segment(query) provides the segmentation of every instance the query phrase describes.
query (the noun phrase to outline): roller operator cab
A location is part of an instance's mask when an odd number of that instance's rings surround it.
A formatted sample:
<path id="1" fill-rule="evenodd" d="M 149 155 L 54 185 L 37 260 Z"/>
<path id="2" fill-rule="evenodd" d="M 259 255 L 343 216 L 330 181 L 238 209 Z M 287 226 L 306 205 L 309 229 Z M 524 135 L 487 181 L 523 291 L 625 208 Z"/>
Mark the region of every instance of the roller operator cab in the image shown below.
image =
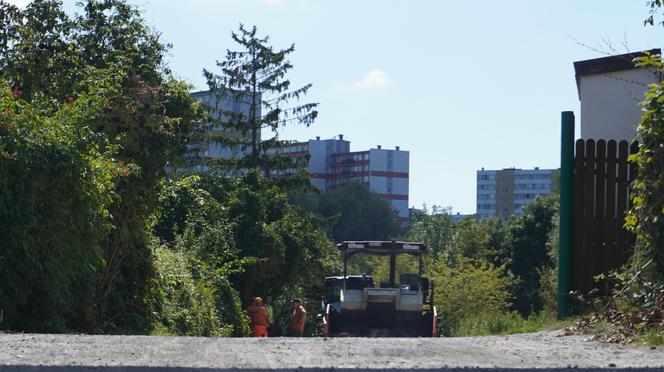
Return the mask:
<path id="1" fill-rule="evenodd" d="M 324 314 L 324 329 L 327 336 L 384 336 L 407 337 L 430 337 L 436 335 L 436 311 L 433 301 L 433 291 L 427 278 L 423 277 L 423 257 L 427 252 L 426 245 L 419 243 L 388 241 L 347 241 L 336 245 L 343 257 L 344 265 L 343 276 L 328 277 L 325 281 L 326 292 L 322 303 Z M 384 256 L 390 260 L 389 281 L 376 286 L 372 276 L 362 275 L 347 275 L 348 259 L 357 254 Z M 415 256 L 419 259 L 419 273 L 401 274 L 397 284 L 396 277 L 396 257 L 403 254 Z"/>

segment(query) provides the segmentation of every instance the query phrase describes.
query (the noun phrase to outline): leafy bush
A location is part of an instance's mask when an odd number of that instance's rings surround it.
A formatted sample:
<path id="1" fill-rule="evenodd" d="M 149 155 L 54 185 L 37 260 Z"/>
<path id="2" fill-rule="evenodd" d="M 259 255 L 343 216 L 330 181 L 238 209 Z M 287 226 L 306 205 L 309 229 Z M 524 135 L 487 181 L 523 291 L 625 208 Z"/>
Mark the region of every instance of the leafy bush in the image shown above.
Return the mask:
<path id="1" fill-rule="evenodd" d="M 155 328 L 177 335 L 202 336 L 210 336 L 227 335 L 231 334 L 231 329 L 224 329 L 218 315 L 215 300 L 214 286 L 208 281 L 200 279 L 194 279 L 190 270 L 191 265 L 190 260 L 181 252 L 173 251 L 160 246 L 156 251 L 155 260 L 156 274 L 154 288 L 153 305 L 155 317 L 158 324 Z"/>
<path id="2" fill-rule="evenodd" d="M 640 144 L 638 152 L 630 157 L 630 161 L 638 167 L 632 197 L 633 204 L 625 224 L 638 235 L 634 255 L 634 260 L 637 267 L 651 261 L 646 273 L 651 279 L 664 283 L 664 217 L 664 152 L 664 95 L 664 81 L 656 84 L 651 84 L 642 103 L 643 111 L 640 122 L 637 128 L 637 139 Z M 661 74 L 664 70 L 664 63 L 659 55 L 649 55 L 639 59 L 639 66 L 652 69 Z"/>
<path id="3" fill-rule="evenodd" d="M 433 276 L 435 283 L 434 299 L 440 315 L 444 335 L 451 335 L 456 334 L 462 321 L 467 318 L 473 318 L 485 314 L 496 314 L 506 311 L 509 306 L 511 280 L 504 276 L 505 267 L 496 267 L 482 259 L 473 259 L 461 256 L 456 256 L 454 266 L 441 262 L 435 263 Z"/>
<path id="4" fill-rule="evenodd" d="M 63 331 L 70 328 L 88 330 L 94 327 L 95 310 L 94 305 L 95 289 L 94 285 L 103 266 L 101 244 L 107 230 L 108 207 L 112 200 L 111 187 L 124 168 L 106 160 L 113 155 L 99 150 L 104 140 L 90 131 L 89 126 L 99 113 L 102 99 L 94 96 L 82 97 L 75 102 L 52 110 L 43 109 L 43 105 L 18 100 L 4 82 L 0 82 L 0 237 L 0 307 L 4 308 L 5 318 L 1 326 L 6 329 L 34 331 Z"/>

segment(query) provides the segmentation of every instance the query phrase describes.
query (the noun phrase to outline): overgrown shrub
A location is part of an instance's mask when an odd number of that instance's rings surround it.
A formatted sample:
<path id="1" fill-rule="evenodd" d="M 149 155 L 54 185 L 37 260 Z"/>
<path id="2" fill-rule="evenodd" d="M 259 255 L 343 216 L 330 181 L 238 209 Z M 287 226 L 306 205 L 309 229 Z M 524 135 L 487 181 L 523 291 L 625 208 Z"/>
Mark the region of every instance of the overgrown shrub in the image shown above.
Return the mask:
<path id="1" fill-rule="evenodd" d="M 660 82 L 650 85 L 641 104 L 643 108 L 643 113 L 637 129 L 637 139 L 639 143 L 639 151 L 629 158 L 638 168 L 632 198 L 633 204 L 625 224 L 638 236 L 634 254 L 634 264 L 638 267 L 650 261 L 646 274 L 652 279 L 664 283 L 664 148 L 662 144 L 664 140 L 664 82 Z M 638 66 L 652 69 L 661 75 L 664 70 L 664 65 L 661 55 L 650 55 L 639 59 Z"/>
<path id="2" fill-rule="evenodd" d="M 229 335 L 233 332 L 231 327 L 223 327 L 216 305 L 214 284 L 204 279 L 196 279 L 192 276 L 191 267 L 191 261 L 184 253 L 160 247 L 156 249 L 155 261 L 156 273 L 152 303 L 156 323 L 153 327 L 162 333 L 168 333 L 176 335 L 201 336 L 210 336 Z"/>
<path id="3" fill-rule="evenodd" d="M 440 261 L 434 267 L 433 277 L 435 282 L 435 290 L 434 299 L 440 315 L 444 335 L 453 335 L 458 332 L 459 326 L 464 319 L 475 318 L 483 314 L 497 314 L 505 311 L 509 308 L 510 289 L 511 280 L 504 276 L 505 267 L 496 267 L 483 260 L 457 256 L 453 266 Z"/>
<path id="4" fill-rule="evenodd" d="M 0 325 L 2 329 L 59 332 L 69 329 L 89 330 L 94 328 L 95 314 L 95 284 L 103 265 L 101 244 L 107 232 L 107 225 L 114 181 L 124 172 L 124 168 L 108 160 L 113 155 L 99 151 L 104 139 L 93 133 L 89 127 L 99 113 L 102 100 L 98 96 L 80 97 L 76 102 L 51 110 L 15 98 L 13 93 L 4 82 L 0 82 L 0 306 L 4 311 L 4 320 Z"/>

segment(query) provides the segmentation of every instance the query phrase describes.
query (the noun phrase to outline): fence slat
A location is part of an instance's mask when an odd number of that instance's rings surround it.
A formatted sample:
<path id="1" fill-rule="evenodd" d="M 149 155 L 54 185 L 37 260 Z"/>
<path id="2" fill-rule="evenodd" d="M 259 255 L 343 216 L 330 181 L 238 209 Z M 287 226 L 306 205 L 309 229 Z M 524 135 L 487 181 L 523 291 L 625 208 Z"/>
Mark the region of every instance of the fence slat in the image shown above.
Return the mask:
<path id="1" fill-rule="evenodd" d="M 574 199 L 573 213 L 574 217 L 573 242 L 574 249 L 573 249 L 572 280 L 572 288 L 576 290 L 582 290 L 583 267 L 582 263 L 583 257 L 583 251 L 584 221 L 583 217 L 584 183 L 584 176 L 585 142 L 579 138 L 575 144 L 574 172 L 573 183 L 574 181 L 573 201 Z"/>
<path id="2" fill-rule="evenodd" d="M 628 191 L 627 188 L 627 164 L 628 146 L 627 141 L 620 141 L 618 145 L 618 174 L 617 187 L 618 191 L 617 196 L 617 222 L 618 227 L 622 227 L 624 225 L 627 206 Z M 624 228 L 619 228 L 616 235 L 617 265 L 620 266 L 624 264 L 627 260 L 627 235 Z"/>
<path id="3" fill-rule="evenodd" d="M 605 193 L 606 163 L 606 140 L 597 140 L 596 157 L 595 182 L 595 216 L 593 230 L 594 228 L 593 258 L 593 276 L 597 275 L 603 272 L 604 268 L 609 267 L 606 251 L 606 237 L 604 229 L 605 222 L 605 211 L 606 197 Z M 604 280 L 601 284 L 600 289 L 606 290 L 606 283 Z"/>
<path id="4" fill-rule="evenodd" d="M 606 256 L 608 259 L 608 267 L 615 268 L 617 264 L 616 249 L 616 171 L 617 149 L 617 145 L 615 140 L 610 140 L 607 146 L 607 150 L 606 205 L 606 222 L 605 227 L 606 245 L 607 249 Z"/>
<path id="5" fill-rule="evenodd" d="M 586 151 L 584 173 L 584 196 L 583 205 L 584 213 L 583 217 L 584 221 L 584 234 L 583 255 L 582 262 L 586 264 L 583 265 L 584 289 L 587 291 L 593 288 L 593 264 L 596 254 L 594 247 L 594 231 L 593 227 L 594 213 L 594 194 L 595 186 L 594 182 L 595 168 L 595 141 L 591 139 L 586 141 Z"/>

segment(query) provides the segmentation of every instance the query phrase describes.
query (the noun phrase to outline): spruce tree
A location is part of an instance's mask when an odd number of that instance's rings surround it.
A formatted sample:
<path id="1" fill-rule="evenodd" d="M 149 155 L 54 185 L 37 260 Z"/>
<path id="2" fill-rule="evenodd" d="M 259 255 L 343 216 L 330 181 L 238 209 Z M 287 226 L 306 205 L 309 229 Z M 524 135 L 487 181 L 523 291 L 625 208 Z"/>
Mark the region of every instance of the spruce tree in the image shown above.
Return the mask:
<path id="1" fill-rule="evenodd" d="M 279 151 L 286 143 L 279 139 L 279 129 L 290 123 L 308 126 L 313 123 L 317 115 L 316 107 L 319 103 L 290 104 L 300 100 L 313 85 L 309 84 L 293 89 L 289 80 L 284 77 L 293 66 L 286 58 L 295 50 L 294 44 L 285 49 L 276 50 L 268 44 L 269 36 L 259 37 L 255 25 L 250 30 L 240 24 L 238 32 L 232 32 L 232 39 L 238 46 L 238 50 L 227 50 L 224 61 L 217 61 L 217 66 L 222 70 L 219 75 L 204 69 L 203 73 L 217 104 L 211 108 L 213 124 L 219 124 L 224 134 L 219 140 L 223 146 L 240 149 L 240 156 L 230 161 L 221 161 L 222 165 L 244 168 L 259 168 L 266 175 L 274 171 L 284 171 L 306 165 Z M 248 114 L 222 108 L 220 103 L 223 99 L 248 105 L 250 109 Z M 262 129 L 269 129 L 273 135 L 269 138 L 262 139 Z"/>

